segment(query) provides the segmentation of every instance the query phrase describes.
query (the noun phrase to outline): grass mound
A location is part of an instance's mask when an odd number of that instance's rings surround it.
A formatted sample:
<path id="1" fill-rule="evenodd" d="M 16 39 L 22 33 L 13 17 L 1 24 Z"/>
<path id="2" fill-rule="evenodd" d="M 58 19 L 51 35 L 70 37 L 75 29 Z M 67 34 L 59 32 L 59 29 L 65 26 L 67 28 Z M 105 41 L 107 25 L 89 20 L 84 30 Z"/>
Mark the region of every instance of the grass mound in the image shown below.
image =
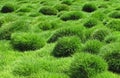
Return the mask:
<path id="1" fill-rule="evenodd" d="M 115 11 L 111 13 L 110 12 L 109 17 L 119 19 L 120 17 L 120 11 Z"/>
<path id="2" fill-rule="evenodd" d="M 16 76 L 20 76 L 18 77 L 25 76 L 25 77 L 29 76 L 34 73 L 37 73 L 38 69 L 39 69 L 38 64 L 39 66 L 39 62 L 36 58 L 36 60 L 31 57 L 32 58 L 27 59 L 29 58 L 23 58 L 19 60 L 18 59 L 18 63 L 17 61 L 15 62 L 14 62 L 12 70 L 12 74 Z"/>
<path id="3" fill-rule="evenodd" d="M 84 5 L 82 9 L 82 11 L 89 12 L 87 13 L 94 12 L 96 9 L 97 11 L 97 9 L 96 5 L 95 5 L 91 3 L 88 3 L 84 4 Z"/>
<path id="4" fill-rule="evenodd" d="M 115 19 L 111 20 L 106 24 L 107 27 L 116 31 L 120 31 L 120 20 L 113 20 Z"/>
<path id="5" fill-rule="evenodd" d="M 120 73 L 120 69 L 119 71 L 120 67 L 120 51 L 114 51 L 116 52 L 108 53 L 104 56 L 104 57 L 106 61 L 107 61 L 109 66 L 109 70 L 114 71 L 112 72 Z"/>
<path id="6" fill-rule="evenodd" d="M 70 5 L 73 3 L 73 0 L 62 0 L 62 2 L 60 3 Z"/>
<path id="7" fill-rule="evenodd" d="M 106 38 L 105 37 L 111 33 L 109 29 L 105 28 L 100 28 L 98 29 L 97 29 L 94 31 L 93 32 L 91 35 L 92 39 L 96 39 L 102 41 Z"/>
<path id="8" fill-rule="evenodd" d="M 13 5 L 11 4 L 7 4 L 3 5 L 3 6 L 1 10 L 2 13 L 10 13 L 14 11 L 15 9 Z"/>
<path id="9" fill-rule="evenodd" d="M 70 27 L 66 27 L 59 29 L 54 33 L 52 35 L 48 40 L 47 42 L 49 43 L 57 41 L 59 38 L 66 36 L 74 36 L 74 35 L 78 36 L 81 40 L 82 41 L 84 41 L 85 38 L 84 33 L 85 28 L 81 26 L 80 27 L 78 26 L 72 26 Z"/>
<path id="10" fill-rule="evenodd" d="M 93 54 L 98 54 L 100 49 L 103 45 L 104 44 L 97 40 L 89 40 L 84 44 L 83 51 L 86 52 Z"/>
<path id="11" fill-rule="evenodd" d="M 35 50 L 42 48 L 45 44 L 44 38 L 43 40 L 39 35 L 32 33 L 13 33 L 11 37 L 11 43 L 14 48 L 21 51 Z"/>
<path id="12" fill-rule="evenodd" d="M 59 21 L 44 21 L 40 22 L 37 26 L 39 26 L 37 27 L 44 31 L 48 30 L 55 29 L 59 27 L 57 22 Z"/>
<path id="13" fill-rule="evenodd" d="M 118 32 L 114 32 L 110 34 L 111 35 L 106 36 L 104 40 L 106 43 L 110 43 L 119 42 L 120 40 L 120 33 Z"/>
<path id="14" fill-rule="evenodd" d="M 19 20 L 15 21 L 15 22 L 4 25 L 0 28 L 0 39 L 2 40 L 3 39 L 10 40 L 10 37 L 12 33 L 17 32 L 24 32 L 29 31 L 30 28 L 28 22 L 27 22 L 23 20 Z"/>
<path id="15" fill-rule="evenodd" d="M 100 10 L 96 11 L 91 14 L 91 17 L 98 19 L 96 20 L 104 21 L 107 17 L 105 13 L 104 13 Z"/>
<path id="16" fill-rule="evenodd" d="M 45 15 L 55 15 L 59 12 L 54 8 L 51 7 L 45 6 L 41 8 L 40 8 L 39 12 Z"/>
<path id="17" fill-rule="evenodd" d="M 63 13 L 60 17 L 60 19 L 64 21 L 73 20 L 78 20 L 82 18 L 83 16 L 84 15 L 80 12 L 74 11 L 70 11 L 72 12 L 67 12 Z"/>
<path id="18" fill-rule="evenodd" d="M 97 20 L 93 18 L 89 19 L 84 23 L 84 25 L 87 29 L 88 28 L 89 28 L 93 27 L 97 25 Z"/>
<path id="19" fill-rule="evenodd" d="M 108 66 L 106 62 L 100 57 L 93 55 L 89 54 L 85 54 L 82 53 L 78 54 L 77 54 L 75 58 L 70 67 L 71 77 L 72 78 L 91 78 L 91 77 L 103 72 L 106 71 Z"/>
<path id="20" fill-rule="evenodd" d="M 69 9 L 70 9 L 68 5 L 64 4 L 58 4 L 54 6 L 59 12 L 62 11 L 69 11 Z"/>
<path id="21" fill-rule="evenodd" d="M 81 48 L 81 43 L 80 38 L 75 36 L 70 36 L 72 37 L 64 37 L 59 39 L 52 53 L 54 56 L 59 57 L 65 57 L 70 56 L 76 52 Z"/>
<path id="22" fill-rule="evenodd" d="M 109 70 L 113 72 L 120 73 L 120 69 L 119 71 L 120 67 L 120 59 L 119 61 L 120 57 L 120 48 L 119 47 L 120 43 L 119 42 L 117 43 L 113 43 L 106 45 L 102 47 L 100 52 L 102 52 L 100 54 L 107 62 L 109 66 Z"/>

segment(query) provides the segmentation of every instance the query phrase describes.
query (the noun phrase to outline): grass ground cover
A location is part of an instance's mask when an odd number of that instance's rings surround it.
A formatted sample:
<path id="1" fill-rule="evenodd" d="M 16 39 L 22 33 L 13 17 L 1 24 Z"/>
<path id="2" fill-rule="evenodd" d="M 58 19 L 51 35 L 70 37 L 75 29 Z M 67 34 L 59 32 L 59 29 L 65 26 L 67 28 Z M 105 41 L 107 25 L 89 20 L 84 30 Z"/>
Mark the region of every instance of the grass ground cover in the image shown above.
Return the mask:
<path id="1" fill-rule="evenodd" d="M 0 78 L 120 78 L 120 47 L 119 49 L 120 43 L 120 0 L 0 0 Z"/>

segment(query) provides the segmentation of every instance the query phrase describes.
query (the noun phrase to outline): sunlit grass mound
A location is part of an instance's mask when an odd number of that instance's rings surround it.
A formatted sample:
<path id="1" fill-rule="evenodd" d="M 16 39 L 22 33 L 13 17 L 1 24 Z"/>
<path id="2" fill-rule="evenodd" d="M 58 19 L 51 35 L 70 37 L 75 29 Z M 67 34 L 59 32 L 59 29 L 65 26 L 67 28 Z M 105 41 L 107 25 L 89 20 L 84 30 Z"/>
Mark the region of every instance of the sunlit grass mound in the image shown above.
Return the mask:
<path id="1" fill-rule="evenodd" d="M 94 78 L 119 78 L 119 75 L 109 72 L 104 72 L 102 73 L 101 73 L 93 77 Z"/>
<path id="2" fill-rule="evenodd" d="M 41 22 L 37 25 L 39 29 L 43 30 L 43 31 L 55 29 L 59 27 L 57 22 L 59 21 L 43 21 Z"/>
<path id="3" fill-rule="evenodd" d="M 118 42 L 119 43 L 115 42 L 117 43 L 112 43 L 102 47 L 100 53 L 101 51 L 100 55 L 102 55 L 102 56 L 107 62 L 109 66 L 109 70 L 113 72 L 120 73 L 120 69 L 119 71 L 120 67 L 120 48 L 119 47 L 120 43 Z"/>
<path id="4" fill-rule="evenodd" d="M 112 29 L 116 31 L 120 31 L 120 20 L 113 20 L 115 19 L 111 20 L 106 24 L 107 27 Z"/>
<path id="5" fill-rule="evenodd" d="M 118 32 L 114 32 L 105 37 L 104 41 L 107 43 L 111 43 L 118 42 L 120 41 L 120 33 Z"/>
<path id="6" fill-rule="evenodd" d="M 45 44 L 45 40 L 40 36 L 34 33 L 13 33 L 11 37 L 11 43 L 14 48 L 15 49 L 21 51 L 35 50 L 42 48 Z"/>
<path id="7" fill-rule="evenodd" d="M 120 67 L 120 51 L 114 51 L 116 52 L 113 51 L 112 53 L 108 53 L 104 56 L 106 61 L 107 61 L 109 66 L 109 70 L 114 71 L 112 72 L 120 73 L 120 69 L 119 71 Z"/>
<path id="8" fill-rule="evenodd" d="M 101 57 L 94 55 L 89 54 L 85 53 L 87 54 L 79 53 L 81 54 L 77 54 L 70 67 L 70 71 L 71 73 L 70 78 L 90 78 L 94 76 L 107 70 L 108 66 L 106 62 L 105 63 L 105 59 L 104 61 Z"/>
<path id="9" fill-rule="evenodd" d="M 109 15 L 109 17 L 113 18 L 118 19 L 120 18 L 120 11 L 113 11 L 115 12 L 111 12 Z"/>
<path id="10" fill-rule="evenodd" d="M 60 3 L 70 5 L 73 3 L 73 0 L 62 0 L 62 2 Z"/>
<path id="11" fill-rule="evenodd" d="M 101 28 L 94 30 L 91 35 L 91 36 L 92 39 L 96 39 L 102 41 L 106 38 L 105 37 L 111 33 L 110 29 L 104 28 Z"/>
<path id="12" fill-rule="evenodd" d="M 87 40 L 91 39 L 91 34 L 97 29 L 101 28 L 101 26 L 94 26 L 90 28 L 87 28 L 85 31 L 85 35 Z"/>
<path id="13" fill-rule="evenodd" d="M 94 10 L 98 10 L 97 9 L 96 5 L 95 5 L 91 3 L 87 3 L 83 5 L 82 11 L 84 11 L 90 13 L 96 11 Z"/>
<path id="14" fill-rule="evenodd" d="M 30 27 L 28 26 L 30 26 L 28 22 L 23 20 L 17 20 L 17 21 L 4 25 L 0 28 L 0 39 L 3 39 L 10 40 L 10 37 L 12 33 L 17 32 L 24 32 L 29 31 Z"/>
<path id="15" fill-rule="evenodd" d="M 85 45 L 84 43 L 83 51 L 89 53 L 94 54 L 98 54 L 100 49 L 103 45 L 104 44 L 97 40 L 89 40 L 87 41 L 86 41 Z"/>
<path id="16" fill-rule="evenodd" d="M 55 57 L 65 57 L 70 56 L 81 49 L 81 42 L 79 37 L 75 36 L 70 36 L 72 37 L 66 37 L 60 38 L 57 42 L 57 44 L 56 44 L 52 53 Z"/>
<path id="17" fill-rule="evenodd" d="M 83 14 L 81 12 L 77 11 L 69 11 L 71 12 L 66 12 L 61 15 L 60 18 L 61 20 L 65 21 L 74 20 L 78 20 L 82 18 L 83 16 Z"/>
<path id="18" fill-rule="evenodd" d="M 84 24 L 84 25 L 86 28 L 90 28 L 96 26 L 98 23 L 97 19 L 93 18 L 89 18 L 91 19 L 86 20 Z"/>
<path id="19" fill-rule="evenodd" d="M 14 11 L 15 10 L 15 6 L 11 4 L 7 4 L 3 5 L 3 7 L 1 8 L 1 12 L 4 13 L 10 13 Z"/>
<path id="20" fill-rule="evenodd" d="M 44 6 L 45 7 L 41 7 L 39 11 L 41 13 L 45 15 L 56 15 L 58 12 L 58 10 L 52 7 Z"/>
<path id="21" fill-rule="evenodd" d="M 100 10 L 96 11 L 91 14 L 91 17 L 95 18 L 101 21 L 104 21 L 107 17 L 105 13 L 104 13 Z"/>
<path id="22" fill-rule="evenodd" d="M 25 77 L 32 75 L 33 73 L 37 73 L 40 68 L 39 69 L 39 64 L 40 64 L 38 60 L 36 58 L 36 60 L 31 57 L 31 58 L 28 59 L 24 58 L 21 59 L 15 62 L 14 63 L 12 69 L 12 74 L 16 76 L 20 76 L 18 77 L 23 76 L 27 76 Z"/>
<path id="23" fill-rule="evenodd" d="M 54 6 L 59 12 L 62 11 L 69 11 L 69 9 L 70 9 L 68 5 L 64 4 L 58 4 Z"/>
<path id="24" fill-rule="evenodd" d="M 84 32 L 85 28 L 82 26 L 73 26 L 69 27 L 64 27 L 57 30 L 55 30 L 57 31 L 53 33 L 50 37 L 47 42 L 49 43 L 57 41 L 59 38 L 66 36 L 77 36 L 82 40 L 80 41 L 84 41 L 85 37 Z"/>

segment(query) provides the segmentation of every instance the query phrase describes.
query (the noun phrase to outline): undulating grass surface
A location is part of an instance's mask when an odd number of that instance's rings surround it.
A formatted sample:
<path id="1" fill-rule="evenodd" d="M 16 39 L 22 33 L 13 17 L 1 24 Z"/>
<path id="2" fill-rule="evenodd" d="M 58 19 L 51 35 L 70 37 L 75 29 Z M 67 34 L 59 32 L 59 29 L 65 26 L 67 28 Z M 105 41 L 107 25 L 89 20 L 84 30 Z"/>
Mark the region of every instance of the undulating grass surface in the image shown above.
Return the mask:
<path id="1" fill-rule="evenodd" d="M 0 78 L 120 78 L 120 20 L 120 0 L 0 0 Z"/>

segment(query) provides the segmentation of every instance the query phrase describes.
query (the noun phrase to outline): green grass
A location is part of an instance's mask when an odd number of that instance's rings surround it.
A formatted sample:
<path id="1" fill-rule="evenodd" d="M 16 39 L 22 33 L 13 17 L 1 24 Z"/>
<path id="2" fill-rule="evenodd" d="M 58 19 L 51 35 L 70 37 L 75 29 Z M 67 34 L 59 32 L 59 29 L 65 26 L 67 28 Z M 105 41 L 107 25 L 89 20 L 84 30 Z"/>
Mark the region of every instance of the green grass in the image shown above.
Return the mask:
<path id="1" fill-rule="evenodd" d="M 120 0 L 0 0 L 0 78 L 86 78 L 85 75 L 87 72 L 87 78 L 120 78 L 120 70 L 119 72 L 120 64 L 120 51 L 119 47 L 120 37 Z M 100 65 L 104 63 L 103 62 L 108 64 L 108 68 L 101 72 L 98 67 L 104 68 L 107 66 Z M 54 56 L 53 52 L 58 53 L 62 53 L 65 57 L 58 57 L 60 58 Z M 77 54 L 79 53 L 85 53 L 85 56 L 79 55 L 79 60 Z M 85 72 L 80 73 L 79 68 Z M 92 61 L 90 57 L 94 58 Z M 74 76 L 71 76 L 71 72 L 72 74 Z M 100 59 L 97 58 L 100 57 Z"/>

